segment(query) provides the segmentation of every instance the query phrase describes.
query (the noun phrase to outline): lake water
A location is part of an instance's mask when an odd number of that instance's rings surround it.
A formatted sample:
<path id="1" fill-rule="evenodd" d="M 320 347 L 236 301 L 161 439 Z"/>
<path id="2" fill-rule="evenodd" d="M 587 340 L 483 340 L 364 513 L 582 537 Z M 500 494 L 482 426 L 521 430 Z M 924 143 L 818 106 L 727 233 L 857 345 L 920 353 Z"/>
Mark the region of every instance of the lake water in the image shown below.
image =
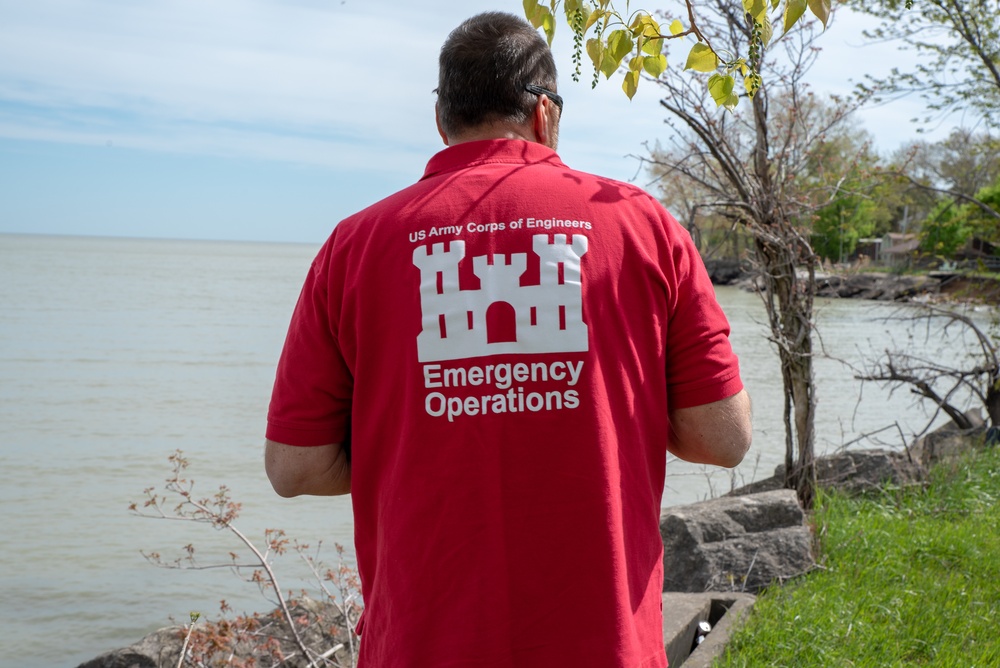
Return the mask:
<path id="1" fill-rule="evenodd" d="M 179 557 L 182 546 L 194 542 L 205 564 L 239 547 L 230 536 L 205 526 L 134 517 L 126 508 L 169 475 L 168 455 L 180 448 L 189 458 L 196 491 L 210 495 L 223 483 L 244 506 L 239 526 L 254 539 L 277 526 L 304 543 L 351 546 L 352 524 L 349 498 L 282 500 L 272 493 L 262 471 L 262 435 L 274 368 L 294 302 L 317 245 L 296 245 L 0 235 L 0 449 L 2 557 L 0 576 L 0 665 L 30 668 L 73 666 L 106 650 L 131 643 L 174 619 L 185 622 L 191 610 L 213 615 L 223 597 L 239 612 L 272 608 L 253 587 L 226 571 L 182 571 L 157 569 L 144 561 L 140 549 Z M 732 477 L 674 461 L 669 466 L 664 506 L 696 501 L 770 474 L 783 459 L 782 395 L 776 357 L 766 338 L 763 308 L 755 295 L 724 287 L 718 293 L 733 326 L 733 339 L 754 404 L 755 434 L 752 453 Z M 850 369 L 829 358 L 816 364 L 819 410 L 817 437 L 821 452 L 895 423 L 908 435 L 923 428 L 928 417 L 904 390 L 893 395 L 867 386 L 863 403 Z M 935 340 L 909 339 L 901 324 L 878 320 L 899 310 L 891 305 L 844 300 L 818 302 L 819 327 L 828 354 L 858 364 L 864 354 L 896 344 L 925 349 L 930 356 L 955 355 Z M 283 589 L 309 588 L 307 571 L 290 555 L 277 560 Z M 896 447 L 901 439 L 895 430 L 879 436 Z"/>

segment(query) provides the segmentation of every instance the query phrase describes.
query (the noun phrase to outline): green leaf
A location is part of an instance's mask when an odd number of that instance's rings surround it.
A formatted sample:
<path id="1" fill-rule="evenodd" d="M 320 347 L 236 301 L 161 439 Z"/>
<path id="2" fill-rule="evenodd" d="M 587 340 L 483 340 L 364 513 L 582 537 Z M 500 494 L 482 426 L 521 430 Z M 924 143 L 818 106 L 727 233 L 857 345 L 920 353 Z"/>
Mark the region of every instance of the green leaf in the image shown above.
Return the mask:
<path id="1" fill-rule="evenodd" d="M 605 12 L 599 9 L 590 13 L 586 20 L 586 21 L 583 31 L 585 34 L 594 24 L 605 16 Z"/>
<path id="2" fill-rule="evenodd" d="M 745 11 L 751 15 L 755 20 L 760 21 L 766 16 L 768 5 L 767 0 L 743 0 L 743 4 Z"/>
<path id="3" fill-rule="evenodd" d="M 663 52 L 664 38 L 655 38 L 653 39 L 647 39 L 642 46 L 642 52 L 652 56 L 656 56 Z"/>
<path id="4" fill-rule="evenodd" d="M 545 15 L 549 12 L 548 8 L 539 5 L 538 0 L 524 0 L 523 3 L 526 18 L 536 29 L 542 27 Z"/>
<path id="5" fill-rule="evenodd" d="M 625 93 L 630 100 L 633 98 L 637 90 L 640 76 L 638 71 L 630 71 L 625 74 L 622 86 Z"/>
<path id="6" fill-rule="evenodd" d="M 769 43 L 773 36 L 773 26 L 769 18 L 766 15 L 761 23 L 762 33 L 762 41 L 765 48 Z"/>
<path id="7" fill-rule="evenodd" d="M 637 37 L 637 36 L 641 35 L 644 29 L 644 25 L 641 14 L 637 14 L 629 28 L 633 35 Z"/>
<path id="8" fill-rule="evenodd" d="M 565 11 L 568 16 L 577 10 L 582 9 L 583 5 L 583 0 L 565 0 L 564 5 Z"/>
<path id="9" fill-rule="evenodd" d="M 709 77 L 707 86 L 710 93 L 717 103 L 727 98 L 733 91 L 735 84 L 735 79 L 729 75 L 724 75 L 716 73 Z"/>
<path id="10" fill-rule="evenodd" d="M 611 55 L 619 64 L 633 49 L 633 42 L 631 34 L 626 30 L 619 29 L 611 32 L 607 41 L 609 51 Z"/>
<path id="11" fill-rule="evenodd" d="M 718 68 L 718 57 L 708 46 L 702 43 L 697 43 L 692 48 L 688 56 L 684 69 L 691 69 L 702 72 L 712 72 Z"/>
<path id="12" fill-rule="evenodd" d="M 603 54 L 603 58 L 601 63 L 600 70 L 605 76 L 606 78 L 610 78 L 617 70 L 622 60 L 613 58 L 608 50 L 605 50 Z"/>
<path id="13" fill-rule="evenodd" d="M 643 67 L 648 74 L 654 77 L 659 77 L 667 67 L 667 61 L 666 56 L 662 54 L 658 54 L 658 55 L 646 57 L 643 62 Z"/>
<path id="14" fill-rule="evenodd" d="M 655 37 L 660 35 L 660 28 L 658 23 L 650 14 L 637 14 L 629 28 L 633 35 L 637 37 L 641 35 L 648 37 Z"/>
<path id="15" fill-rule="evenodd" d="M 685 31 L 683 25 L 680 20 L 675 19 L 670 25 L 669 30 L 671 34 L 675 36 Z"/>
<path id="16" fill-rule="evenodd" d="M 735 85 L 735 80 L 732 76 L 728 75 L 713 74 L 709 79 L 708 84 L 708 90 L 718 106 L 723 106 L 730 109 L 734 108 L 738 103 L 738 97 L 732 92 Z"/>
<path id="17" fill-rule="evenodd" d="M 636 56 L 631 59 L 629 63 L 629 70 L 637 72 L 641 71 L 643 68 L 644 56 Z"/>
<path id="18" fill-rule="evenodd" d="M 599 69 L 603 60 L 603 45 L 600 39 L 596 38 L 587 39 L 586 50 L 594 65 L 594 69 Z"/>
<path id="19" fill-rule="evenodd" d="M 827 25 L 831 9 L 830 0 L 808 0 L 808 5 L 813 14 L 821 21 L 825 29 Z"/>
<path id="20" fill-rule="evenodd" d="M 551 47 L 554 37 L 556 25 L 555 17 L 552 14 L 547 8 L 544 8 L 544 15 L 542 21 L 542 27 L 546 35 L 548 45 Z"/>
<path id="21" fill-rule="evenodd" d="M 799 20 L 806 10 L 807 4 L 807 0 L 787 0 L 784 15 L 784 31 L 786 32 Z"/>
<path id="22" fill-rule="evenodd" d="M 662 34 L 659 23 L 650 15 L 643 15 L 642 18 L 643 29 L 642 34 L 649 38 L 655 38 Z"/>
<path id="23" fill-rule="evenodd" d="M 777 9 L 780 3 L 780 0 L 771 0 L 771 9 Z"/>

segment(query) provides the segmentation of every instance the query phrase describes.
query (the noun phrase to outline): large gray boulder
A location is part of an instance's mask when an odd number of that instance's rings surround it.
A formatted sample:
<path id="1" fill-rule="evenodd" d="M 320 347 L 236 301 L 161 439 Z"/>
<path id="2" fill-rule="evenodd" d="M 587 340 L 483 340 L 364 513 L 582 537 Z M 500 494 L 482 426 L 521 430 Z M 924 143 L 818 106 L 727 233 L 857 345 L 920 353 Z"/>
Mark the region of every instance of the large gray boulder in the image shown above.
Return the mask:
<path id="1" fill-rule="evenodd" d="M 854 495 L 880 490 L 886 486 L 904 487 L 922 483 L 925 477 L 925 469 L 916 455 L 901 451 L 873 449 L 867 450 L 847 451 L 816 459 L 817 483 L 819 487 L 838 490 Z M 784 465 L 778 465 L 772 477 L 757 481 L 731 492 L 726 496 L 740 496 L 782 488 L 784 481 Z"/>
<path id="2" fill-rule="evenodd" d="M 961 458 L 977 447 L 986 431 L 986 426 L 980 410 L 974 409 L 964 414 L 974 428 L 967 430 L 959 429 L 954 422 L 949 422 L 936 430 L 917 439 L 911 448 L 911 453 L 914 459 L 920 462 L 924 467 L 928 468 L 939 462 Z"/>
<path id="3" fill-rule="evenodd" d="M 904 487 L 919 484 L 923 481 L 925 472 L 922 466 L 905 451 L 894 451 L 878 449 L 847 451 L 835 455 L 818 458 L 816 462 L 817 482 L 820 487 L 839 490 L 849 494 L 861 494 L 881 490 L 887 486 Z M 784 466 L 779 466 L 775 474 L 783 478 L 784 474 Z"/>
<path id="4" fill-rule="evenodd" d="M 775 582 L 782 582 L 807 572 L 815 566 L 812 550 L 812 534 L 805 522 L 805 516 L 794 492 L 784 489 L 737 497 L 727 497 L 667 509 L 661 517 L 661 533 L 664 544 L 664 591 L 689 592 L 716 591 L 744 591 L 754 593 Z"/>

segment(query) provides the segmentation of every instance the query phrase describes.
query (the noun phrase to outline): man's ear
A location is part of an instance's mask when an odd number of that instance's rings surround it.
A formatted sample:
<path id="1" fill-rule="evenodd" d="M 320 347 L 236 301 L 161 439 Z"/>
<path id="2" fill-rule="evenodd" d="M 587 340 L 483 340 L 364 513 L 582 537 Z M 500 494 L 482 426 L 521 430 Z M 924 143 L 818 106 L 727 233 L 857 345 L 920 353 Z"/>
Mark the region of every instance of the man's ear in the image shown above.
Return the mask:
<path id="1" fill-rule="evenodd" d="M 435 118 L 437 129 L 442 140 L 445 145 L 450 146 L 448 137 L 441 124 L 440 115 L 437 102 L 435 104 Z"/>
<path id="2" fill-rule="evenodd" d="M 554 136 L 554 124 L 556 119 L 554 117 L 554 104 L 546 95 L 539 95 L 532 116 L 532 127 L 537 143 L 554 148 L 551 143 Z"/>

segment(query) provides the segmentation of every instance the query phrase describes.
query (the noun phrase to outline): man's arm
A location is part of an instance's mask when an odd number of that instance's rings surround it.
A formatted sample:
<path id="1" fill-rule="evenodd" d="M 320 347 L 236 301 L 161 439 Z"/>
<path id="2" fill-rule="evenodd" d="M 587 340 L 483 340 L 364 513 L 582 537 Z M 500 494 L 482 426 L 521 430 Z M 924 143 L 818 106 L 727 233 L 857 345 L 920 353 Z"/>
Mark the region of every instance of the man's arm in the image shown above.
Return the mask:
<path id="1" fill-rule="evenodd" d="M 265 470 L 274 490 L 282 497 L 292 497 L 302 495 L 330 496 L 348 494 L 351 490 L 351 470 L 346 451 L 339 443 L 310 447 L 292 446 L 266 439 L 265 452 Z"/>
<path id="2" fill-rule="evenodd" d="M 703 405 L 670 411 L 671 434 L 667 450 L 685 461 L 721 466 L 729 468 L 734 467 L 742 461 L 750 445 L 752 434 L 750 398 L 744 389 L 727 399 Z"/>

